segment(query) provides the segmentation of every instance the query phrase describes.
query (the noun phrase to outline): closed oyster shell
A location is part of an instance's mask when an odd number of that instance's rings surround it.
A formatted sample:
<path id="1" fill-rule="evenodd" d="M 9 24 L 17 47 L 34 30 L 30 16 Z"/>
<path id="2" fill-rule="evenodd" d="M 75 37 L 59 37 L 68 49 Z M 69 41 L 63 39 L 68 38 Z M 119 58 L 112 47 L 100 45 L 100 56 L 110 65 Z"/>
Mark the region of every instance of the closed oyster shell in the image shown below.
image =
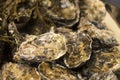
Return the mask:
<path id="1" fill-rule="evenodd" d="M 59 34 L 57 34 L 53 32 L 50 32 L 36 36 L 32 35 L 28 35 L 28 37 L 26 37 L 26 41 L 22 42 L 18 50 L 14 55 L 14 60 L 19 61 L 17 62 L 25 61 L 34 62 L 49 61 L 55 60 L 59 58 L 65 54 L 66 54 L 67 49 L 66 44 L 66 40 L 64 36 Z"/>
<path id="2" fill-rule="evenodd" d="M 41 78 L 41 77 L 38 72 L 37 72 L 35 68 L 32 68 L 26 65 L 19 64 L 8 62 L 10 63 L 7 63 L 3 66 L 1 76 L 1 80 L 40 80 Z"/>
<path id="3" fill-rule="evenodd" d="M 101 22 L 104 18 L 106 15 L 106 11 L 105 6 L 103 2 L 99 0 L 80 0 L 79 4 L 80 2 L 80 8 L 81 12 L 83 15 L 81 16 L 85 16 L 89 21 L 96 22 Z"/>
<path id="4" fill-rule="evenodd" d="M 120 69 L 120 49 L 117 47 L 115 47 L 110 50 L 102 50 L 94 51 L 92 56 L 89 62 L 86 64 L 87 68 L 85 71 L 87 71 L 91 73 L 95 73 L 104 72 L 109 70 L 114 71 L 118 71 L 116 70 Z"/>
<path id="5" fill-rule="evenodd" d="M 78 0 L 40 0 L 39 4 L 40 8 L 40 10 L 44 15 L 49 17 L 56 23 L 62 25 L 66 25 L 64 26 L 70 27 L 79 21 L 79 16 L 80 10 L 78 4 Z"/>
<path id="6" fill-rule="evenodd" d="M 82 33 L 78 31 L 78 32 L 73 31 L 70 29 L 63 27 L 59 27 L 61 28 L 57 28 L 57 33 L 59 33 L 64 34 L 64 35 L 67 40 L 67 49 L 68 47 L 67 53 L 64 57 L 64 61 L 65 65 L 69 68 L 75 68 L 77 67 L 88 60 L 89 60 L 89 57 L 90 59 L 92 48 L 91 50 L 92 46 L 91 48 L 92 40 L 88 34 Z"/>
<path id="7" fill-rule="evenodd" d="M 44 76 L 46 79 L 47 80 L 79 80 L 73 73 L 69 71 L 65 68 L 61 66 L 56 64 L 54 65 L 46 62 L 42 62 L 41 65 L 40 63 L 38 69 L 40 74 Z"/>
<path id="8" fill-rule="evenodd" d="M 92 42 L 91 37 L 90 39 L 89 35 L 82 33 L 78 32 L 76 33 L 72 33 L 68 34 L 71 36 L 69 36 L 67 45 L 68 49 L 66 56 L 64 58 L 64 62 L 68 68 L 73 68 L 77 67 L 83 63 L 90 59 L 92 49 L 91 51 L 91 47 Z"/>
<path id="9" fill-rule="evenodd" d="M 97 73 L 93 74 L 91 78 L 88 80 L 119 80 L 115 74 L 111 71 L 107 71 L 102 73 Z"/>
<path id="10" fill-rule="evenodd" d="M 111 31 L 107 29 L 98 29 L 97 27 L 90 23 L 86 23 L 85 25 L 81 26 L 79 30 L 81 30 L 79 31 L 90 35 L 91 38 L 92 36 L 93 42 L 92 47 L 94 48 L 92 49 L 97 49 L 111 47 L 118 45 L 118 43 L 115 37 L 114 38 L 114 33 Z"/>

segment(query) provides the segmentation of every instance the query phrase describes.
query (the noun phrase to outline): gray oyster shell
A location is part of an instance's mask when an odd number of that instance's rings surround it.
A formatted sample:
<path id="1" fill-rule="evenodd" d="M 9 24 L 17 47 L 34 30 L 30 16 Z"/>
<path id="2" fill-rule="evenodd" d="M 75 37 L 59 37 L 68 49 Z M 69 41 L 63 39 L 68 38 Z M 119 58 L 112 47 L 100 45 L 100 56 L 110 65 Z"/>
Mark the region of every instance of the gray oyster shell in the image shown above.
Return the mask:
<path id="1" fill-rule="evenodd" d="M 70 35 L 68 39 L 67 46 L 68 48 L 66 56 L 64 58 L 64 62 L 68 68 L 74 68 L 79 66 L 83 63 L 85 63 L 88 59 L 89 61 L 91 54 L 92 50 L 91 43 L 92 45 L 92 41 L 90 37 L 89 36 L 89 35 L 82 33 L 78 32 L 76 33 L 72 33 L 68 34 Z"/>
<path id="2" fill-rule="evenodd" d="M 40 63 L 38 69 L 40 74 L 44 76 L 46 79 L 47 80 L 79 80 L 72 72 L 61 66 L 56 64 L 51 64 L 46 62 L 42 62 L 41 65 Z"/>
<path id="3" fill-rule="evenodd" d="M 97 73 L 93 74 L 91 78 L 88 80 L 119 80 L 115 74 L 111 71 L 107 71 L 102 73 Z"/>
<path id="4" fill-rule="evenodd" d="M 78 4 L 78 0 L 42 0 L 39 2 L 40 10 L 42 13 L 43 14 L 46 16 L 50 17 L 55 23 L 69 27 L 73 26 L 73 25 L 79 21 L 79 17 L 80 11 Z"/>
<path id="5" fill-rule="evenodd" d="M 38 72 L 37 72 L 35 68 L 32 68 L 26 65 L 19 64 L 8 62 L 10 63 L 6 63 L 2 68 L 1 76 L 1 80 L 41 80 L 41 77 Z"/>
<path id="6" fill-rule="evenodd" d="M 57 34 L 53 32 L 50 32 L 36 36 L 32 35 L 28 35 L 26 38 L 26 41 L 22 42 L 17 52 L 15 52 L 14 56 L 14 60 L 20 62 L 25 61 L 34 62 L 49 61 L 55 60 L 66 54 L 67 49 L 66 44 L 66 40 L 64 36 L 59 34 Z"/>
<path id="7" fill-rule="evenodd" d="M 104 18 L 106 15 L 106 11 L 105 6 L 103 2 L 99 0 L 80 0 L 79 4 L 80 2 L 80 9 L 82 14 L 85 14 L 81 16 L 87 17 L 85 18 L 92 22 L 101 22 Z"/>

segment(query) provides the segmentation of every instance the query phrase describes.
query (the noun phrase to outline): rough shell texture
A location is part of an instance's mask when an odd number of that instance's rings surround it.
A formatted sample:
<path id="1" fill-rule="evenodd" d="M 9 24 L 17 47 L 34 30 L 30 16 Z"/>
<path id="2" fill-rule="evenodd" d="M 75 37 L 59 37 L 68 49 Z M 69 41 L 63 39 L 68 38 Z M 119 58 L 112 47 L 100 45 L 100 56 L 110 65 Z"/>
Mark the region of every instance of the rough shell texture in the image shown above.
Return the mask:
<path id="1" fill-rule="evenodd" d="M 93 40 L 93 49 L 96 48 L 101 48 L 112 47 L 118 45 L 118 43 L 115 37 L 114 36 L 113 32 L 109 30 L 105 29 L 99 29 L 95 26 L 93 24 L 89 24 L 89 23 L 85 25 L 80 27 L 79 31 L 80 29 L 80 31 L 90 35 L 91 38 L 92 36 Z"/>
<path id="2" fill-rule="evenodd" d="M 64 63 L 65 63 L 67 67 L 72 68 L 78 67 L 80 65 L 90 59 L 92 48 L 91 50 L 91 45 L 92 41 L 90 37 L 89 36 L 89 35 L 82 33 L 78 32 L 76 33 L 72 33 L 68 34 L 70 35 L 68 39 L 67 45 L 68 49 L 66 56 L 64 58 Z"/>
<path id="3" fill-rule="evenodd" d="M 66 44 L 66 40 L 64 36 L 59 34 L 57 34 L 53 32 L 49 32 L 38 36 L 29 35 L 26 39 L 27 40 L 23 42 L 20 46 L 17 52 L 15 53 L 14 58 L 15 60 L 19 62 L 20 61 L 25 61 L 23 60 L 33 62 L 50 61 L 55 60 L 59 58 L 65 54 L 66 54 L 67 49 Z"/>
<path id="4" fill-rule="evenodd" d="M 81 11 L 88 20 L 94 22 L 101 22 L 104 18 L 106 14 L 106 11 L 104 3 L 103 3 L 99 0 L 80 0 L 80 9 Z"/>
<path id="5" fill-rule="evenodd" d="M 45 16 L 47 16 L 54 20 L 54 22 L 59 24 L 68 26 L 68 27 L 73 25 L 78 22 L 79 18 L 80 8 L 79 10 L 78 4 L 78 0 L 41 0 L 39 5 L 41 5 L 39 6 L 43 8 L 39 8 L 41 9 L 39 10 L 45 14 Z"/>
<path id="6" fill-rule="evenodd" d="M 77 78 L 73 73 L 69 71 L 65 68 L 61 66 L 56 64 L 54 65 L 48 64 L 50 63 L 43 62 L 39 65 L 38 69 L 41 75 L 42 75 L 48 80 L 79 80 Z"/>
<path id="7" fill-rule="evenodd" d="M 35 68 L 32 68 L 26 65 L 19 64 L 8 62 L 10 63 L 7 63 L 3 66 L 1 75 L 1 77 L 2 75 L 1 80 L 40 80 L 41 78 L 39 74 L 36 70 Z"/>
<path id="8" fill-rule="evenodd" d="M 119 80 L 115 74 L 111 71 L 107 71 L 102 73 L 97 73 L 93 74 L 91 78 L 88 80 Z"/>
<path id="9" fill-rule="evenodd" d="M 87 70 L 91 73 L 95 73 L 107 71 L 109 70 L 116 71 L 119 69 L 120 69 L 119 65 L 120 67 L 120 49 L 118 47 L 114 47 L 114 48 L 108 51 L 101 51 L 103 50 L 99 51 L 94 51 L 92 56 L 90 62 L 89 61 L 87 65 L 88 69 L 85 70 Z"/>

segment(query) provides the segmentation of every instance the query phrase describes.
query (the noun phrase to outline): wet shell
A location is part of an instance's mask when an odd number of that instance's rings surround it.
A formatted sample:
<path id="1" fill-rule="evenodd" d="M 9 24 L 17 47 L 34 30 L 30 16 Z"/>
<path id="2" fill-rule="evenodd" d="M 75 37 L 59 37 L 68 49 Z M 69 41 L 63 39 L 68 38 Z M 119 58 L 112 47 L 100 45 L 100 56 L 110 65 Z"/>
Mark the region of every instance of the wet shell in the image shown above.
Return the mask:
<path id="1" fill-rule="evenodd" d="M 55 60 L 59 58 L 65 54 L 66 54 L 67 49 L 66 44 L 66 40 L 64 36 L 59 34 L 57 34 L 53 32 L 49 32 L 41 35 L 36 36 L 30 35 L 27 35 L 29 36 L 25 39 L 27 40 L 23 42 L 20 46 L 18 50 L 15 54 L 14 56 L 14 60 L 19 62 L 20 61 L 25 61 L 34 62 L 49 61 Z"/>
<path id="2" fill-rule="evenodd" d="M 91 51 L 91 47 L 92 41 L 91 39 L 88 35 L 83 33 L 84 34 L 77 32 L 79 33 L 74 34 L 76 33 L 68 34 L 72 36 L 68 39 L 68 41 L 67 45 L 68 49 L 66 56 L 64 58 L 64 62 L 68 68 L 73 68 L 77 67 L 83 63 L 84 63 L 88 60 L 90 59 L 92 49 Z"/>
<path id="3" fill-rule="evenodd" d="M 94 51 L 92 56 L 90 60 L 86 66 L 89 68 L 85 69 L 89 71 L 88 72 L 92 73 L 96 73 L 108 71 L 108 70 L 117 71 L 119 69 L 120 69 L 119 65 L 120 67 L 120 50 L 116 47 L 115 47 L 109 51 L 108 50 L 102 51 L 98 50 L 100 51 Z"/>
<path id="4" fill-rule="evenodd" d="M 43 62 L 39 65 L 38 69 L 40 74 L 43 75 L 46 79 L 47 80 L 80 80 L 78 79 L 77 78 L 73 73 L 69 71 L 65 68 L 61 66 L 56 64 L 54 66 L 52 63 L 52 65 L 48 63 L 44 62 Z"/>
<path id="5" fill-rule="evenodd" d="M 86 18 L 90 21 L 95 22 L 101 22 L 104 18 L 106 15 L 106 11 L 105 6 L 103 2 L 99 0 L 80 0 L 80 9 L 82 14 L 85 14 L 81 16 L 87 17 Z"/>
<path id="6" fill-rule="evenodd" d="M 32 68 L 26 65 L 19 64 L 8 62 L 10 63 L 7 63 L 3 66 L 1 75 L 1 77 L 2 75 L 1 80 L 40 80 L 41 78 L 39 74 L 36 70 L 35 68 Z"/>
<path id="7" fill-rule="evenodd" d="M 80 29 L 80 33 L 81 32 L 91 35 L 89 36 L 92 37 L 93 41 L 92 47 L 94 48 L 92 49 L 97 49 L 111 47 L 118 45 L 118 43 L 115 37 L 114 38 L 114 33 L 111 31 L 107 29 L 99 29 L 95 26 L 89 23 L 85 25 L 80 27 L 79 31 Z"/>
<path id="8" fill-rule="evenodd" d="M 91 78 L 88 80 L 119 80 L 115 74 L 111 71 L 107 71 L 102 73 L 97 73 L 93 74 Z"/>
<path id="9" fill-rule="evenodd" d="M 65 25 L 69 27 L 70 27 L 79 21 L 79 16 L 80 10 L 78 4 L 78 0 L 41 0 L 39 6 L 40 6 L 40 10 L 44 15 L 50 17 L 53 21 L 54 19 L 54 22 L 61 25 Z"/>

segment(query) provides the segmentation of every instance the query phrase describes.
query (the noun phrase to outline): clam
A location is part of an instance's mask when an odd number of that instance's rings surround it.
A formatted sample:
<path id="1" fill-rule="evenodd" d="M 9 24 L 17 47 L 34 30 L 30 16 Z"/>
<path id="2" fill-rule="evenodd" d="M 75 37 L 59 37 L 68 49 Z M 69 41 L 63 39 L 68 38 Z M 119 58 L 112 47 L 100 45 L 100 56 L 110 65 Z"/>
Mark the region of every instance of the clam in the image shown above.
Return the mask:
<path id="1" fill-rule="evenodd" d="M 43 14 L 51 19 L 56 23 L 60 25 L 65 25 L 63 26 L 71 27 L 79 21 L 79 17 L 80 11 L 78 4 L 78 0 L 40 0 L 39 4 L 40 8 L 40 10 L 42 13 Z"/>
<path id="2" fill-rule="evenodd" d="M 13 63 L 12 62 L 8 62 L 10 63 L 5 63 L 7 64 L 3 65 L 1 73 L 1 80 L 26 80 L 24 79 L 31 80 L 41 80 L 41 77 L 35 68 L 30 67 L 26 65 Z"/>
<path id="3" fill-rule="evenodd" d="M 14 60 L 20 62 L 18 61 L 22 62 L 21 61 L 38 62 L 47 61 L 52 61 L 57 59 L 66 54 L 67 49 L 66 44 L 66 40 L 64 36 L 60 34 L 57 34 L 51 31 L 52 32 L 50 32 L 36 36 L 34 35 L 30 35 L 26 36 L 26 40 L 21 43 L 18 49 L 19 50 L 15 52 L 14 56 Z"/>
<path id="4" fill-rule="evenodd" d="M 45 62 L 41 62 L 43 63 L 39 64 L 38 70 L 40 74 L 44 76 L 45 79 L 46 77 L 46 80 L 79 80 L 75 75 L 74 73 L 68 70 L 62 66 L 56 64 L 52 64 Z"/>

